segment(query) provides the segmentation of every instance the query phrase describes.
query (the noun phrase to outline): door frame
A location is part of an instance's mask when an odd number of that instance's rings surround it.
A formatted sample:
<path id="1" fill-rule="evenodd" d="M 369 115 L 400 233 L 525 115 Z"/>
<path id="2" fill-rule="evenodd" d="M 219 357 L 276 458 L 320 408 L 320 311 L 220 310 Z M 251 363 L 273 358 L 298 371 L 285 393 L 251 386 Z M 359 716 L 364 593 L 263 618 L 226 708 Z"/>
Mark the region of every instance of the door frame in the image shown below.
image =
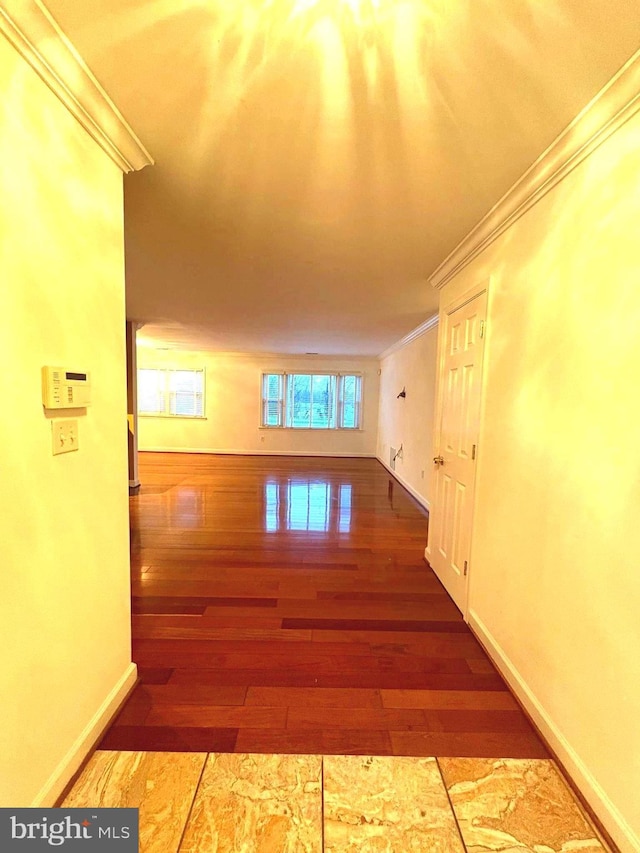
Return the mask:
<path id="1" fill-rule="evenodd" d="M 482 464 L 482 436 L 485 414 L 485 394 L 488 363 L 491 298 L 491 275 L 463 291 L 449 301 L 443 301 L 446 297 L 446 289 L 442 296 L 439 309 L 438 336 L 436 362 L 436 384 L 432 456 L 438 456 L 440 452 L 445 383 L 443 380 L 446 346 L 450 315 L 485 292 L 487 297 L 482 360 L 482 368 L 480 376 L 480 402 L 477 445 L 478 450 L 471 502 L 471 516 L 469 536 L 469 563 L 464 606 L 462 613 L 464 621 L 468 622 L 470 594 L 473 574 L 473 554 L 477 493 L 477 484 Z M 430 554 L 429 537 L 424 554 L 425 559 L 431 567 Z M 434 498 L 430 506 L 434 506 L 436 489 L 434 484 Z"/>

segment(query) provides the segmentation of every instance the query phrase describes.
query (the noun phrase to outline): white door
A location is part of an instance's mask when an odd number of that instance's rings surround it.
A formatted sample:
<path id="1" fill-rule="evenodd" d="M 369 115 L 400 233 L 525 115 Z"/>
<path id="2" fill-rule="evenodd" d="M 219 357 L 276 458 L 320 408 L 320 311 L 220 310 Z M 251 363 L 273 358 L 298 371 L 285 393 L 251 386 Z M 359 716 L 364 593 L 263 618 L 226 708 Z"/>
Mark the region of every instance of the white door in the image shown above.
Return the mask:
<path id="1" fill-rule="evenodd" d="M 440 428 L 435 441 L 435 496 L 430 515 L 427 556 L 431 566 L 460 610 L 466 615 L 468 573 L 473 507 L 473 496 L 477 455 L 482 378 L 482 366 L 487 295 L 484 291 L 445 315 L 442 331 L 439 385 L 440 391 Z"/>

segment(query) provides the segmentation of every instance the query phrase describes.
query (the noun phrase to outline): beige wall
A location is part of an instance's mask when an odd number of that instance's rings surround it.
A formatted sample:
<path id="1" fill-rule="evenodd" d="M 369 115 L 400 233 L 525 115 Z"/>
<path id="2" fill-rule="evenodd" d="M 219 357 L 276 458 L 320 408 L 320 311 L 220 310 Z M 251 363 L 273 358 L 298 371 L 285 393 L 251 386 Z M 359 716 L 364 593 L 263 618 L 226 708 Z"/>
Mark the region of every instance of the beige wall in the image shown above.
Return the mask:
<path id="1" fill-rule="evenodd" d="M 122 174 L 14 49 L 0 35 L 0 193 L 0 354 L 5 378 L 0 435 L 2 482 L 0 493 L 2 592 L 0 599 L 0 806 L 51 804 L 81 754 L 102 713 L 132 673 L 130 650 L 122 192 Z M 84 413 L 72 410 L 79 421 L 80 451 L 53 458 L 51 424 L 43 412 L 40 370 L 44 364 L 65 365 L 92 371 L 93 403 Z"/>
<path id="2" fill-rule="evenodd" d="M 140 346 L 138 352 L 138 367 L 206 367 L 206 419 L 180 419 L 153 417 L 139 417 L 139 450 L 172 450 L 214 452 L 351 455 L 375 455 L 377 426 L 378 390 L 378 360 L 329 357 L 285 357 L 182 352 L 177 350 L 163 351 Z M 361 372 L 364 376 L 363 385 L 364 405 L 362 430 L 355 431 L 295 430 L 260 429 L 261 403 L 261 375 L 263 370 L 313 371 L 334 370 Z"/>
<path id="3" fill-rule="evenodd" d="M 377 450 L 377 456 L 386 466 L 390 465 L 390 448 L 399 449 L 402 445 L 402 454 L 396 458 L 395 474 L 400 480 L 424 506 L 429 507 L 431 497 L 433 428 L 436 370 L 437 325 L 381 360 L 380 395 Z M 406 397 L 398 399 L 397 394 L 406 387 Z"/>
<path id="4" fill-rule="evenodd" d="M 640 552 L 640 278 L 640 114 L 633 118 L 443 289 L 443 304 L 491 276 L 488 316 L 485 407 L 481 431 L 470 581 L 470 620 L 504 664 L 561 757 L 625 850 L 640 849 L 640 574 L 637 563 Z"/>

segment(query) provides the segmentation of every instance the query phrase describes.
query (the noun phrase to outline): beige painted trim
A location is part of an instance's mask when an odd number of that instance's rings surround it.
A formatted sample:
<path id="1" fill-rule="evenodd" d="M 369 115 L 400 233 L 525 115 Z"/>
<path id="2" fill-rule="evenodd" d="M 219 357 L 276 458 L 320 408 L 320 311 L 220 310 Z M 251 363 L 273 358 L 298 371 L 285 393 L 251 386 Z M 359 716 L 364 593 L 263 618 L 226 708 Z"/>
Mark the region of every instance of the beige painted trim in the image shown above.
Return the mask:
<path id="1" fill-rule="evenodd" d="M 394 470 L 380 457 L 376 456 L 377 459 L 389 473 L 389 474 L 395 478 L 402 487 L 408 491 L 417 502 L 425 509 L 429 512 L 430 510 L 430 502 L 412 487 Z"/>
<path id="2" fill-rule="evenodd" d="M 381 360 L 383 360 L 395 352 L 403 348 L 413 341 L 438 325 L 439 319 L 438 313 L 436 313 L 402 338 L 383 351 L 378 357 Z"/>
<path id="3" fill-rule="evenodd" d="M 136 663 L 130 663 L 93 717 L 86 726 L 31 804 L 32 808 L 52 807 L 58 799 L 91 750 L 107 728 L 115 713 L 134 687 L 138 677 Z"/>
<path id="4" fill-rule="evenodd" d="M 199 448 L 152 447 L 148 448 L 140 449 L 139 452 L 194 453 L 220 455 L 239 455 L 262 456 L 292 456 L 362 458 L 376 458 L 374 453 L 339 452 L 303 451 L 280 451 L 233 449 Z"/>
<path id="5" fill-rule="evenodd" d="M 636 853 L 640 848 L 640 839 L 610 799 L 533 693 L 513 663 L 474 610 L 470 608 L 469 613 L 468 624 L 485 648 L 493 662 L 529 715 L 571 778 L 613 839 L 623 853 Z"/>
<path id="6" fill-rule="evenodd" d="M 439 290 L 444 286 L 489 245 L 552 189 L 640 109 L 640 51 L 638 51 L 591 101 L 474 228 L 428 278 L 430 284 Z"/>
<path id="7" fill-rule="evenodd" d="M 123 172 L 138 170 L 154 163 L 152 158 L 63 32 L 40 0 L 2 0 L 0 7 L 0 30 L 58 98 Z"/>

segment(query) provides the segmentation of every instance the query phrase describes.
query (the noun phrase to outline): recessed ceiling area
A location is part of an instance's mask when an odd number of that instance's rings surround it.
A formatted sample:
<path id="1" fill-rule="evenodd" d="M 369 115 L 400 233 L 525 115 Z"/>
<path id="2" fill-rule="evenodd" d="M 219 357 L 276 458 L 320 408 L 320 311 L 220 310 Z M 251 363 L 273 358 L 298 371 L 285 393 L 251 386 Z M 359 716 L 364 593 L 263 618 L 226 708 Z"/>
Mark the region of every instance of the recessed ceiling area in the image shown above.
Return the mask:
<path id="1" fill-rule="evenodd" d="M 155 345 L 221 351 L 377 355 L 437 311 L 437 295 L 427 282 L 427 277 L 637 49 L 640 42 L 640 16 L 636 0 L 246 0 L 46 0 L 49 9 L 155 159 L 156 165 L 125 177 L 127 316 L 146 324 L 140 333 Z"/>

